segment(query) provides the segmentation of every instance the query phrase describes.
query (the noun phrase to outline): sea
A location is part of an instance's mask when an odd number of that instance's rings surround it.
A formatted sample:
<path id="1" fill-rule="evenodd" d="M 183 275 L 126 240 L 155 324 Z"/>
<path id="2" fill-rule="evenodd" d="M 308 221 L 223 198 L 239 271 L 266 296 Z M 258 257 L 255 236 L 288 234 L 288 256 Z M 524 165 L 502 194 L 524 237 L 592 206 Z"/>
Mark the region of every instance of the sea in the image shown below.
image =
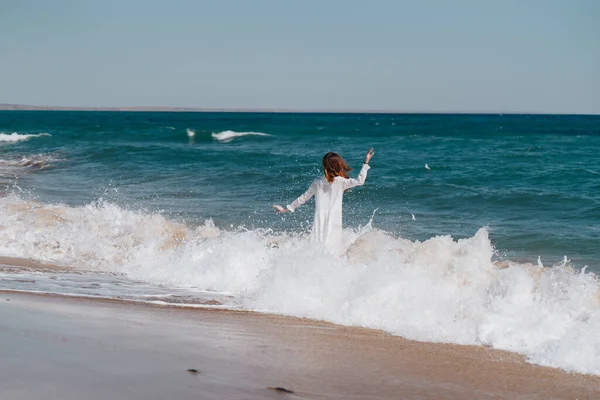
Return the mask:
<path id="1" fill-rule="evenodd" d="M 0 111 L 0 272 L 0 289 L 181 306 L 246 310 L 330 321 L 339 324 L 378 329 L 414 340 L 486 346 L 521 353 L 529 362 L 581 373 L 600 375 L 600 116 L 548 115 L 145 112 L 69 111 Z M 339 153 L 357 173 L 370 146 L 375 150 L 366 184 L 345 193 L 343 215 L 346 254 L 337 257 L 310 240 L 314 199 L 291 214 L 276 214 L 271 206 L 289 204 L 322 174 L 321 157 L 330 150 Z"/>

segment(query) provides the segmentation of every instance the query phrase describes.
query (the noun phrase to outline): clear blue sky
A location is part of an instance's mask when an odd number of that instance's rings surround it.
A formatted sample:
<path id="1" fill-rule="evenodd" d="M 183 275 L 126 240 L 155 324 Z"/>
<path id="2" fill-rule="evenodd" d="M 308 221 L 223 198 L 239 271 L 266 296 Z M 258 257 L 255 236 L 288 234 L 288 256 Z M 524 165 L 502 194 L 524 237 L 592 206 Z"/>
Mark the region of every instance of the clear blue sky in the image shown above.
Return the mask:
<path id="1" fill-rule="evenodd" d="M 0 0 L 0 103 L 84 106 L 179 106 L 232 108 L 343 109 L 381 109 L 429 111 L 600 113 L 600 0 L 439 0 L 435 1 L 369 0 L 301 0 Z"/>

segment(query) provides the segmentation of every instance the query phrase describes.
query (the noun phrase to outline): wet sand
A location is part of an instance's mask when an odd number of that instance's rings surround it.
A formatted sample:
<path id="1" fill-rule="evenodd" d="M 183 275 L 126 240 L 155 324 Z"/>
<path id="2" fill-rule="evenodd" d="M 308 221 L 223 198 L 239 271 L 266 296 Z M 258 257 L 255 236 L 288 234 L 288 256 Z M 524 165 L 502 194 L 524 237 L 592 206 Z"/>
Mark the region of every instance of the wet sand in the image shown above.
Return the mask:
<path id="1" fill-rule="evenodd" d="M 566 373 L 560 370 L 526 364 L 520 355 L 480 347 L 414 342 L 372 330 L 339 326 L 323 322 L 245 312 L 189 309 L 9 292 L 0 292 L 0 400 L 41 399 L 282 399 L 286 398 L 329 399 L 600 399 L 600 377 Z M 282 387 L 295 393 L 288 393 L 271 388 Z"/>
<path id="2" fill-rule="evenodd" d="M 35 270 L 46 271 L 56 271 L 58 272 L 71 271 L 74 270 L 70 267 L 53 264 L 49 263 L 45 263 L 29 259 L 19 258 L 12 257 L 0 256 L 0 266 L 12 267 L 21 268 L 26 268 Z M 0 229 L 2 229 L 1 225 Z"/>

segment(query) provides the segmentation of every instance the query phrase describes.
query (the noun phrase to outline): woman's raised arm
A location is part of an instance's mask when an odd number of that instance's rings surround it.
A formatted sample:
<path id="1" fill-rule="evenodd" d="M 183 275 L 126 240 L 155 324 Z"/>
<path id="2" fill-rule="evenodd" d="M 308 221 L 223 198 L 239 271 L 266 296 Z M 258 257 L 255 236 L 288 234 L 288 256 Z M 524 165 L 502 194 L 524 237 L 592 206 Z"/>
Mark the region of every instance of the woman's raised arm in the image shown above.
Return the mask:
<path id="1" fill-rule="evenodd" d="M 354 187 L 363 185 L 365 181 L 367 176 L 367 172 L 370 168 L 369 163 L 374 154 L 373 148 L 370 148 L 365 157 L 365 161 L 357 178 L 355 179 L 351 178 L 344 181 L 344 189 L 346 190 Z"/>
<path id="2" fill-rule="evenodd" d="M 306 192 L 305 192 L 285 208 L 278 205 L 273 206 L 277 212 L 284 213 L 289 211 L 294 212 L 296 208 L 306 203 L 309 199 L 313 197 L 315 193 L 315 186 L 314 181 L 309 187 Z"/>

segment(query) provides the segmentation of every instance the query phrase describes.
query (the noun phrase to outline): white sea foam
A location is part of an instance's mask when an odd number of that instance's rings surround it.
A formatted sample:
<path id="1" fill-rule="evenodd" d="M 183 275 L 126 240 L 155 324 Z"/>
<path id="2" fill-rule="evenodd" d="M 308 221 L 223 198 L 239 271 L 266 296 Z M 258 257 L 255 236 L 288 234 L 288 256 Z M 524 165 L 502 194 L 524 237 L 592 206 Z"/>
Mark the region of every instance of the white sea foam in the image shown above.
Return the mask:
<path id="1" fill-rule="evenodd" d="M 0 142 L 6 142 L 11 143 L 28 140 L 31 138 L 38 137 L 52 136 L 51 135 L 47 133 L 33 134 L 21 134 L 14 132 L 10 134 L 4 133 L 0 133 Z"/>
<path id="2" fill-rule="evenodd" d="M 196 134 L 197 133 L 193 130 L 189 128 L 186 129 L 187 135 L 189 138 L 193 138 Z"/>
<path id="3" fill-rule="evenodd" d="M 228 130 L 217 133 L 212 133 L 212 137 L 217 140 L 223 142 L 229 142 L 237 138 L 245 136 L 272 136 L 266 133 L 256 132 L 237 132 Z"/>
<path id="4" fill-rule="evenodd" d="M 345 257 L 337 258 L 310 243 L 305 234 L 275 234 L 267 230 L 220 230 L 210 221 L 195 228 L 170 221 L 160 215 L 129 211 L 110 204 L 93 204 L 83 207 L 37 204 L 11 195 L 0 200 L 0 255 L 33 258 L 85 269 L 120 274 L 132 280 L 174 288 L 229 293 L 233 296 L 230 306 L 265 312 L 312 318 L 379 329 L 416 340 L 482 345 L 523 353 L 531 362 L 583 373 L 600 374 L 600 286 L 595 274 L 571 269 L 567 262 L 552 267 L 510 262 L 493 262 L 494 250 L 485 227 L 470 238 L 455 241 L 449 236 L 438 236 L 422 242 L 398 238 L 368 226 L 359 231 L 345 230 L 349 247 Z"/>

